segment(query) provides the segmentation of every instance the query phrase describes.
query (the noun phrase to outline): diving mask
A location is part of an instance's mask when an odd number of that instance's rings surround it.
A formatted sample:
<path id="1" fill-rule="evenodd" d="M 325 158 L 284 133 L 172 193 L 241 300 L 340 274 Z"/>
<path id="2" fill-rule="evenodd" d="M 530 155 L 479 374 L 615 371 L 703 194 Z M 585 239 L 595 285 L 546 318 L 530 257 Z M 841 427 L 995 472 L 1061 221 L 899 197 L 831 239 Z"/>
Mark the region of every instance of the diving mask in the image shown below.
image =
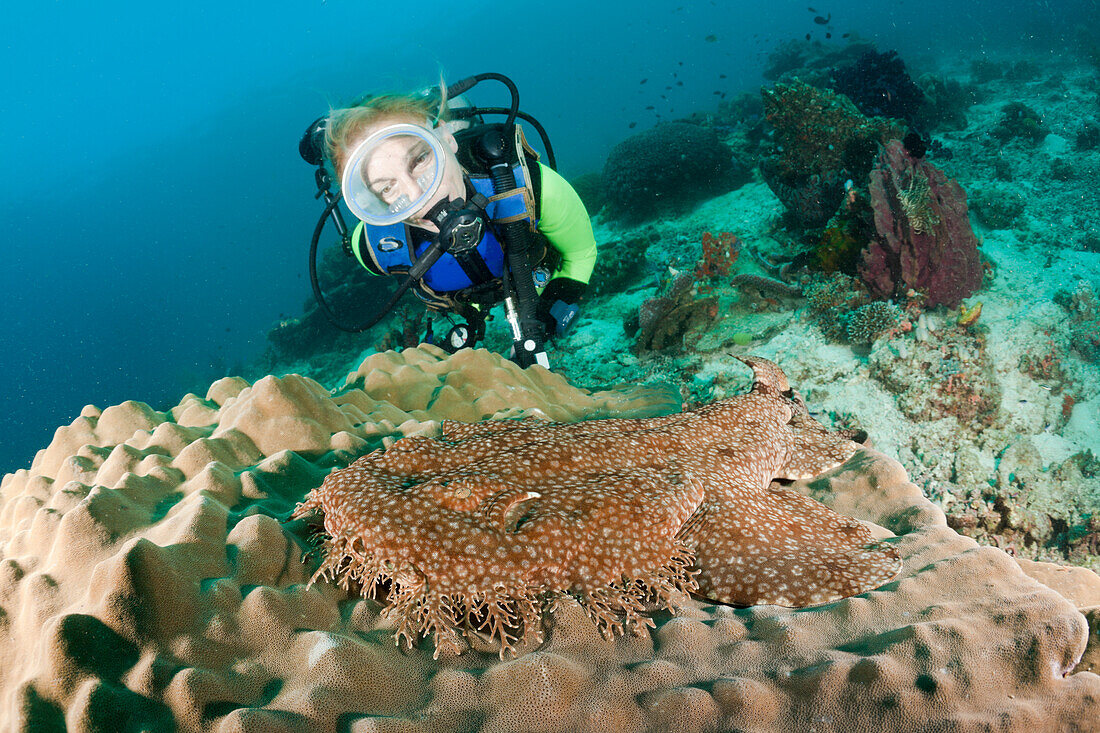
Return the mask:
<path id="1" fill-rule="evenodd" d="M 364 222 L 375 225 L 390 225 L 404 220 L 423 208 L 436 193 L 443 179 L 446 157 L 443 144 L 433 131 L 421 125 L 402 123 L 384 127 L 369 136 L 353 149 L 344 168 L 341 185 L 344 200 L 351 211 Z"/>

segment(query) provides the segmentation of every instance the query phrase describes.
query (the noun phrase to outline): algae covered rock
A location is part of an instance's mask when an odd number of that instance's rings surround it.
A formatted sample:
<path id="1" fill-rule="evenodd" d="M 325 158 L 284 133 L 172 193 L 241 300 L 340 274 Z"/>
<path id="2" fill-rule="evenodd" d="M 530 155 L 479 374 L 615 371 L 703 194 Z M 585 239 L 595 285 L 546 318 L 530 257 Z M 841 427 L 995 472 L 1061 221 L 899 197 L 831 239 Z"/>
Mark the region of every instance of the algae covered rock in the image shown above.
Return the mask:
<path id="1" fill-rule="evenodd" d="M 661 124 L 628 138 L 613 148 L 604 167 L 603 176 L 608 213 L 621 220 L 635 222 L 650 219 L 660 215 L 680 213 L 701 201 L 732 190 L 748 180 L 748 173 L 733 157 L 714 130 L 689 123 L 672 122 Z"/>

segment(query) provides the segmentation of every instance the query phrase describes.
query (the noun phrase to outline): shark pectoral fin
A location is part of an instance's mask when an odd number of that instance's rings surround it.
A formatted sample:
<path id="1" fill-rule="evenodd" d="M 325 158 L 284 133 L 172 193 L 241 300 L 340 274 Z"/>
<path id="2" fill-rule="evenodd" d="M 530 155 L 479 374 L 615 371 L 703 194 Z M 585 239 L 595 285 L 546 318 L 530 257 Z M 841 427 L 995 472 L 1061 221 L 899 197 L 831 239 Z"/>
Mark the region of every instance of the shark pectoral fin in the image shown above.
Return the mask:
<path id="1" fill-rule="evenodd" d="M 799 480 L 815 477 L 844 463 L 859 450 L 860 446 L 845 435 L 830 432 L 806 413 L 796 413 L 788 424 L 793 437 L 792 451 L 787 461 L 777 472 L 775 477 L 780 479 Z"/>
<path id="2" fill-rule="evenodd" d="M 695 533 L 699 594 L 715 601 L 738 605 L 772 604 L 797 607 L 829 602 L 875 589 L 895 577 L 902 567 L 899 555 L 891 545 L 874 539 L 868 527 L 790 490 L 746 492 L 735 502 L 719 502 L 710 506 L 705 531 Z"/>

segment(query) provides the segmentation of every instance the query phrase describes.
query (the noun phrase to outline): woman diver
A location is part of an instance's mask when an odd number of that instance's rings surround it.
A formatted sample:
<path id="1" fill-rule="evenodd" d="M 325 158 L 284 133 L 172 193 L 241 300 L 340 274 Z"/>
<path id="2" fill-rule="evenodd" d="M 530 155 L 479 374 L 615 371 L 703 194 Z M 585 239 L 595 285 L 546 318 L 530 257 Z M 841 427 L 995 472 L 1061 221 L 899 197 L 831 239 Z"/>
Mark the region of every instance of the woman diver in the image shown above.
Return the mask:
<path id="1" fill-rule="evenodd" d="M 554 169 L 539 162 L 515 121 L 517 115 L 539 124 L 518 111 L 518 95 L 512 82 L 499 74 L 483 74 L 421 94 L 375 95 L 354 106 L 333 110 L 323 122 L 325 153 L 335 172 L 344 202 L 360 221 L 350 236 L 350 251 L 370 273 L 405 276 L 403 290 L 411 286 L 431 310 L 455 312 L 467 322 L 451 330 L 442 346 L 451 350 L 472 345 L 484 335 L 484 321 L 490 306 L 503 302 L 513 337 L 513 359 L 522 366 L 538 363 L 549 367 L 543 344 L 547 336 L 564 333 L 574 319 L 596 261 L 596 245 L 589 216 L 577 193 Z M 453 98 L 485 78 L 504 82 L 512 92 L 512 104 L 504 123 L 485 123 L 480 116 L 491 111 L 503 115 L 504 109 L 458 107 Z"/>

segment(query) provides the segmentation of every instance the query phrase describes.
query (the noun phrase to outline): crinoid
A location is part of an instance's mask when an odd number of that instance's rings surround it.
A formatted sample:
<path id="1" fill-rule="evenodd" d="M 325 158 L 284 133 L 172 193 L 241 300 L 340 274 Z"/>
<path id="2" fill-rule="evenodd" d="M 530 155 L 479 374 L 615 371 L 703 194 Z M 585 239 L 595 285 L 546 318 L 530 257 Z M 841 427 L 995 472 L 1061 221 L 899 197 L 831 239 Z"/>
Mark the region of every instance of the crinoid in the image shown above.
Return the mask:
<path id="1" fill-rule="evenodd" d="M 932 193 L 928 178 L 918 170 L 914 169 L 912 178 L 909 185 L 906 189 L 898 191 L 898 198 L 905 216 L 913 230 L 922 234 L 930 233 L 940 222 L 940 218 L 933 209 L 931 197 Z"/>

